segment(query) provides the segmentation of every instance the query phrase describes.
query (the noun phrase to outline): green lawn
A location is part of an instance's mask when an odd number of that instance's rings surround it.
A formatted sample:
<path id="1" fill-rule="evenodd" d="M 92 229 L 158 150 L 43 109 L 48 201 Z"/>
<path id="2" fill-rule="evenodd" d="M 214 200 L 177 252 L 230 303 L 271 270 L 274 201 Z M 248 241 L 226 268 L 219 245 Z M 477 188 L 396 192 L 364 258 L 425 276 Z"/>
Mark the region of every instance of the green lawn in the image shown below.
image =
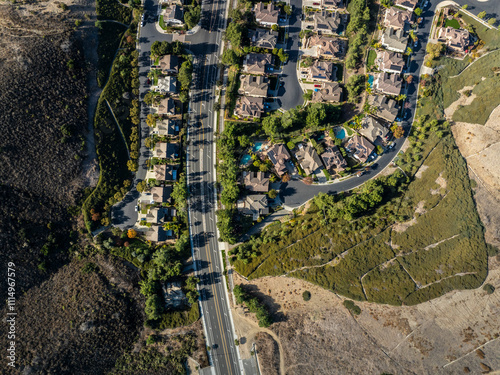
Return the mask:
<path id="1" fill-rule="evenodd" d="M 343 73 L 344 65 L 342 64 L 336 64 L 337 68 L 337 80 L 338 82 L 342 82 L 343 78 Z"/>
<path id="2" fill-rule="evenodd" d="M 369 68 L 373 66 L 377 55 L 375 50 L 371 49 L 372 50 L 369 50 L 367 58 L 367 64 L 368 68 Z"/>
<path id="3" fill-rule="evenodd" d="M 459 24 L 458 20 L 454 19 L 447 19 L 445 23 L 445 27 L 451 27 L 455 29 L 459 29 L 460 28 L 460 24 Z"/>

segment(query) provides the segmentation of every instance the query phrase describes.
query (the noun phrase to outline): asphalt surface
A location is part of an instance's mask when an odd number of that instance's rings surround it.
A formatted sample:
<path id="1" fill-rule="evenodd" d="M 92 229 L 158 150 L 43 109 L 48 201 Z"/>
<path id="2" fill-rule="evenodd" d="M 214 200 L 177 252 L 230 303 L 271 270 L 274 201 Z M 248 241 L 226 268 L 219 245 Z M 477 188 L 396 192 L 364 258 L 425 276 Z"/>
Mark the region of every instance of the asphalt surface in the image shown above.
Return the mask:
<path id="1" fill-rule="evenodd" d="M 284 85 L 278 89 L 277 101 L 281 108 L 288 110 L 304 103 L 303 92 L 298 80 L 296 63 L 297 64 L 299 57 L 299 35 L 301 28 L 301 18 L 302 0 L 290 0 L 289 3 L 295 8 L 289 19 L 289 25 L 287 29 L 289 36 L 286 47 L 289 58 L 288 62 L 282 67 L 281 79 L 284 83 Z"/>
<path id="2" fill-rule="evenodd" d="M 331 194 L 333 194 L 353 189 L 361 185 L 365 182 L 373 178 L 389 165 L 402 148 L 405 138 L 394 141 L 397 145 L 391 150 L 389 150 L 376 159 L 377 168 L 369 171 L 360 177 L 352 177 L 343 181 L 326 185 L 306 185 L 298 180 L 293 180 L 281 186 L 280 193 L 280 197 L 283 203 L 289 208 L 295 208 L 300 206 L 321 192 Z M 405 137 L 407 136 L 411 128 L 412 123 L 414 119 L 417 101 L 417 92 L 420 75 L 420 71 L 424 60 L 427 42 L 429 38 L 434 12 L 440 1 L 432 1 L 425 7 L 422 15 L 423 21 L 417 30 L 417 34 L 419 41 L 417 48 L 412 46 L 413 53 L 409 67 L 407 72 L 413 75 L 413 83 L 405 86 L 405 92 L 407 96 L 407 100 L 405 105 L 406 110 L 402 124 L 405 131 Z M 484 10 L 488 13 L 488 17 L 495 14 L 500 11 L 500 0 L 489 0 L 486 2 L 481 2 L 474 0 L 456 0 L 455 2 L 461 5 L 469 4 L 468 10 L 477 15 L 480 12 Z"/>
<path id="3" fill-rule="evenodd" d="M 216 227 L 216 211 L 217 205 L 215 191 L 216 178 L 215 167 L 215 142 L 214 132 L 217 124 L 213 107 L 215 103 L 215 88 L 218 77 L 218 64 L 223 29 L 225 25 L 225 14 L 226 4 L 225 0 L 214 0 L 203 6 L 202 24 L 203 28 L 193 35 L 187 37 L 188 47 L 195 57 L 193 81 L 189 113 L 187 156 L 189 200 L 189 221 L 193 253 L 197 268 L 197 274 L 200 279 L 200 303 L 206 330 L 207 345 L 211 347 L 210 355 L 216 374 L 233 375 L 241 374 L 242 372 L 234 340 L 228 297 L 224 280 L 222 276 L 223 268 Z"/>

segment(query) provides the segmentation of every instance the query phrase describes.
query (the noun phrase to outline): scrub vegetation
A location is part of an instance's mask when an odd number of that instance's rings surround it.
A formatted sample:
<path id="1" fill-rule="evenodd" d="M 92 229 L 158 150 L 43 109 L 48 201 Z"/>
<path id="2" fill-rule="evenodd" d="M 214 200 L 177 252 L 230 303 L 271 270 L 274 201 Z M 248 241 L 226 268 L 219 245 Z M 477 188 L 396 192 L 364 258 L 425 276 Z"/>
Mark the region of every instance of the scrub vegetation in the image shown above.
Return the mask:
<path id="1" fill-rule="evenodd" d="M 297 214 L 287 223 L 275 223 L 266 228 L 262 234 L 235 248 L 229 254 L 238 272 L 251 279 L 269 275 L 285 275 L 302 278 L 357 301 L 371 301 L 396 305 L 413 305 L 439 296 L 454 289 L 478 288 L 487 275 L 487 246 L 484 240 L 483 229 L 474 204 L 465 161 L 460 154 L 451 135 L 448 124 L 422 116 L 415 125 L 409 139 L 411 147 L 396 160 L 402 171 L 370 181 L 350 194 L 320 195 L 315 198 L 305 214 Z"/>

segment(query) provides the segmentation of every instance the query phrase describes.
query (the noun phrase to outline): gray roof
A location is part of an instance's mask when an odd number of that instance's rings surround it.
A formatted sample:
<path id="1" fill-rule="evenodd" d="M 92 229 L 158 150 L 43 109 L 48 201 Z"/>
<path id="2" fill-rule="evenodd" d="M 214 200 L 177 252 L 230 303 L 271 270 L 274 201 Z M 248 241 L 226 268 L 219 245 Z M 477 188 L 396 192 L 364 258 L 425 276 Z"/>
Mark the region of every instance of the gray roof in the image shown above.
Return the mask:
<path id="1" fill-rule="evenodd" d="M 278 38 L 278 32 L 270 30 L 262 29 L 257 29 L 255 30 L 248 30 L 248 36 L 250 40 L 250 44 L 257 47 L 270 49 L 274 49 L 276 46 Z"/>
<path id="2" fill-rule="evenodd" d="M 385 94 L 392 95 L 400 95 L 402 88 L 402 81 L 401 77 L 397 74 L 391 74 L 383 72 L 376 75 L 374 82 L 374 88 L 379 91 Z"/>
<path id="3" fill-rule="evenodd" d="M 387 27 L 392 27 L 398 29 L 403 29 L 408 28 L 410 22 L 412 18 L 412 12 L 408 10 L 404 10 L 392 7 L 386 10 L 384 21 L 384 25 Z"/>
<path id="4" fill-rule="evenodd" d="M 405 52 L 408 41 L 408 37 L 404 36 L 404 31 L 401 29 L 395 29 L 388 27 L 384 32 L 382 36 L 381 43 L 384 47 L 397 52 Z"/>
<path id="5" fill-rule="evenodd" d="M 323 165 L 316 151 L 312 146 L 308 144 L 304 145 L 299 143 L 299 150 L 294 154 L 302 167 L 308 175 L 315 173 L 320 169 L 322 169 Z"/>
<path id="6" fill-rule="evenodd" d="M 392 123 L 396 118 L 399 111 L 399 107 L 396 101 L 387 97 L 383 95 L 379 95 L 377 96 L 370 96 L 368 100 L 370 105 L 376 107 L 377 111 L 375 115 Z"/>
<path id="7" fill-rule="evenodd" d="M 152 225 L 152 226 L 148 228 L 145 235 L 146 239 L 146 240 L 156 242 L 166 241 L 167 239 L 167 234 L 163 227 L 159 225 Z"/>
<path id="8" fill-rule="evenodd" d="M 267 93 L 269 84 L 267 77 L 261 76 L 246 75 L 242 75 L 240 78 L 241 82 L 239 92 L 242 95 L 257 97 L 267 97 Z"/>
<path id="9" fill-rule="evenodd" d="M 264 99 L 259 97 L 253 97 L 241 96 L 237 101 L 235 110 L 235 114 L 240 117 L 249 117 L 260 118 L 264 112 Z"/>
<path id="10" fill-rule="evenodd" d="M 260 215 L 265 215 L 269 213 L 268 203 L 267 196 L 262 194 L 263 195 L 250 195 L 246 196 L 243 200 L 238 201 L 237 206 L 241 213 L 247 215 L 252 215 L 254 220 L 257 220 Z"/>
<path id="11" fill-rule="evenodd" d="M 155 175 L 155 179 L 159 181 L 175 181 L 177 178 L 177 172 L 178 166 L 176 165 L 170 165 L 163 164 L 159 165 L 154 165 L 153 170 Z"/>
<path id="12" fill-rule="evenodd" d="M 403 7 L 409 9 L 413 11 L 418 3 L 420 1 L 418 0 L 395 0 L 395 1 L 394 5 Z"/>
<path id="13" fill-rule="evenodd" d="M 183 22 L 183 11 L 181 7 L 180 6 L 173 4 L 175 5 L 172 5 L 168 8 L 167 9 L 165 13 L 165 17 L 167 20 L 177 20 Z"/>
<path id="14" fill-rule="evenodd" d="M 253 9 L 256 19 L 257 23 L 270 24 L 278 24 L 279 8 L 273 4 L 275 3 L 269 3 L 265 4 L 261 2 L 256 4 Z"/>
<path id="15" fill-rule="evenodd" d="M 158 80 L 157 89 L 159 92 L 168 93 L 176 93 L 177 91 L 177 81 L 176 77 L 172 76 L 166 76 L 164 77 L 159 77 Z"/>
<path id="16" fill-rule="evenodd" d="M 243 172 L 243 182 L 246 189 L 252 192 L 268 192 L 269 188 L 269 177 L 268 173 L 262 172 Z"/>
<path id="17" fill-rule="evenodd" d="M 362 162 L 366 162 L 371 153 L 376 149 L 368 140 L 363 137 L 355 134 L 352 138 L 350 138 L 346 145 L 346 149 L 353 154 L 353 156 Z"/>
<path id="18" fill-rule="evenodd" d="M 362 121 L 361 125 L 362 125 L 358 132 L 372 142 L 375 142 L 379 136 L 383 141 L 387 137 L 389 133 L 389 129 L 385 127 L 377 120 L 370 116 L 365 116 Z"/>
<path id="19" fill-rule="evenodd" d="M 337 34 L 341 33 L 344 29 L 347 22 L 347 15 L 336 12 L 331 12 L 324 10 L 319 12 L 315 12 L 313 16 L 314 24 L 314 29 L 321 32 L 326 33 L 330 33 Z"/>
<path id="20" fill-rule="evenodd" d="M 161 100 L 159 105 L 158 108 L 158 114 L 173 115 L 175 115 L 175 103 L 173 99 L 171 98 L 166 98 Z"/>
<path id="21" fill-rule="evenodd" d="M 245 59 L 244 66 L 245 71 L 249 73 L 256 74 L 264 74 L 268 66 L 272 64 L 272 55 L 268 53 L 267 54 L 255 53 L 248 53 Z"/>
<path id="22" fill-rule="evenodd" d="M 315 60 L 312 65 L 308 69 L 308 80 L 322 80 L 335 81 L 336 79 L 337 67 L 334 63 L 330 62 L 322 61 Z"/>
<path id="23" fill-rule="evenodd" d="M 287 172 L 287 168 L 285 163 L 290 160 L 290 155 L 286 147 L 282 144 L 274 144 L 268 151 L 267 155 L 273 164 L 277 173 L 280 177 Z"/>

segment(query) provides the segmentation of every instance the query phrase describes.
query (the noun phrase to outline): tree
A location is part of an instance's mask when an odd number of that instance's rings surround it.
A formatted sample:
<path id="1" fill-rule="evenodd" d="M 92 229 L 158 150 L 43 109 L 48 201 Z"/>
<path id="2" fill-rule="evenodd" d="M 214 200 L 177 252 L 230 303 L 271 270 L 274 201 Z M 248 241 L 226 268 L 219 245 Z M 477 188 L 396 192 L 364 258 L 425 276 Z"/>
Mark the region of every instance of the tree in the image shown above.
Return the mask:
<path id="1" fill-rule="evenodd" d="M 197 25 L 200 19 L 201 13 L 201 9 L 200 5 L 195 6 L 197 7 L 190 7 L 188 11 L 184 13 L 184 20 L 188 28 L 191 29 Z"/>
<path id="2" fill-rule="evenodd" d="M 181 89 L 184 90 L 188 90 L 191 83 L 192 77 L 193 65 L 191 61 L 189 60 L 185 60 L 181 65 L 177 78 L 181 85 Z"/>
<path id="3" fill-rule="evenodd" d="M 418 8 L 415 8 L 414 12 L 418 18 L 419 17 L 420 17 L 423 11 L 422 10 L 422 9 L 417 7 Z"/>
<path id="4" fill-rule="evenodd" d="M 304 301 L 309 301 L 311 298 L 311 294 L 310 292 L 306 290 L 306 291 L 303 292 L 302 296 Z"/>
<path id="5" fill-rule="evenodd" d="M 462 9 L 466 10 L 468 8 L 468 4 L 464 4 L 462 7 Z"/>
<path id="6" fill-rule="evenodd" d="M 393 4 L 392 0 L 381 0 L 381 5 L 386 8 L 388 8 L 392 6 Z"/>
<path id="7" fill-rule="evenodd" d="M 404 130 L 402 126 L 394 125 L 391 127 L 391 131 L 393 132 L 395 138 L 399 139 L 400 138 L 404 136 Z"/>
<path id="8" fill-rule="evenodd" d="M 246 27 L 242 24 L 238 22 L 231 22 L 228 26 L 226 30 L 225 38 L 231 43 L 232 48 L 237 49 L 239 49 L 242 44 L 243 35 L 246 35 L 247 31 Z"/>
<path id="9" fill-rule="evenodd" d="M 132 228 L 130 228 L 127 232 L 127 234 L 128 238 L 132 238 L 131 239 L 136 237 L 137 236 L 137 232 Z"/>
<path id="10" fill-rule="evenodd" d="M 362 75 L 353 75 L 351 76 L 350 76 L 346 84 L 346 89 L 348 93 L 348 100 L 351 104 L 352 103 L 357 101 L 357 97 L 360 95 L 363 90 L 365 81 L 365 77 Z"/>
<path id="11" fill-rule="evenodd" d="M 275 24 L 273 24 L 271 28 L 272 30 L 273 31 L 278 32 L 279 30 L 279 26 Z"/>
<path id="12" fill-rule="evenodd" d="M 127 166 L 130 172 L 135 172 L 139 169 L 138 168 L 136 161 L 132 160 L 128 160 L 127 162 Z"/>
<path id="13" fill-rule="evenodd" d="M 163 311 L 163 309 L 160 297 L 156 294 L 147 298 L 146 303 L 145 309 L 145 313 L 148 319 L 151 320 L 155 320 L 160 318 Z"/>
<path id="14" fill-rule="evenodd" d="M 488 20 L 488 24 L 493 25 L 497 22 L 496 18 L 491 18 Z"/>
<path id="15" fill-rule="evenodd" d="M 174 200 L 176 208 L 180 211 L 185 212 L 187 205 L 188 192 L 187 190 L 186 177 L 184 173 L 181 173 L 179 179 L 174 185 L 172 191 L 171 196 Z"/>
<path id="16" fill-rule="evenodd" d="M 290 16 L 292 15 L 292 10 L 290 6 L 291 5 L 286 4 L 284 7 L 284 10 L 287 15 Z"/>
<path id="17" fill-rule="evenodd" d="M 152 127 L 156 127 L 156 119 L 154 115 L 152 114 L 148 114 L 146 118 L 146 122 L 148 126 Z"/>
<path id="18" fill-rule="evenodd" d="M 486 15 L 487 14 L 486 11 L 483 11 L 479 13 L 478 16 L 480 19 L 483 19 Z"/>
<path id="19" fill-rule="evenodd" d="M 445 48 L 444 44 L 439 42 L 437 43 L 428 43 L 426 49 L 427 53 L 428 53 L 430 58 L 434 60 L 435 59 L 439 58 L 442 53 L 444 52 Z"/>
<path id="20" fill-rule="evenodd" d="M 182 90 L 179 94 L 179 100 L 183 103 L 187 103 L 189 100 L 189 94 L 187 90 Z"/>
<path id="21" fill-rule="evenodd" d="M 401 94 L 397 96 L 396 99 L 398 101 L 405 101 L 407 97 L 405 94 Z"/>
<path id="22" fill-rule="evenodd" d="M 307 113 L 306 122 L 307 126 L 312 128 L 316 128 L 323 124 L 323 123 L 326 118 L 326 113 L 325 106 L 319 102 L 307 107 Z"/>
<path id="23" fill-rule="evenodd" d="M 277 191 L 273 189 L 271 189 L 268 193 L 268 197 L 271 199 L 275 199 L 278 195 Z"/>
<path id="24" fill-rule="evenodd" d="M 139 182 L 138 182 L 136 187 L 137 191 L 141 193 L 145 190 L 147 186 L 147 182 L 145 181 L 141 181 Z"/>
<path id="25" fill-rule="evenodd" d="M 281 125 L 281 119 L 277 116 L 272 115 L 267 117 L 262 121 L 262 125 L 263 129 L 266 134 L 267 135 L 273 137 L 278 137 L 282 130 Z"/>
<path id="26" fill-rule="evenodd" d="M 225 65 L 239 65 L 240 63 L 240 58 L 233 49 L 228 49 L 226 50 L 225 50 L 221 58 L 221 62 Z"/>

